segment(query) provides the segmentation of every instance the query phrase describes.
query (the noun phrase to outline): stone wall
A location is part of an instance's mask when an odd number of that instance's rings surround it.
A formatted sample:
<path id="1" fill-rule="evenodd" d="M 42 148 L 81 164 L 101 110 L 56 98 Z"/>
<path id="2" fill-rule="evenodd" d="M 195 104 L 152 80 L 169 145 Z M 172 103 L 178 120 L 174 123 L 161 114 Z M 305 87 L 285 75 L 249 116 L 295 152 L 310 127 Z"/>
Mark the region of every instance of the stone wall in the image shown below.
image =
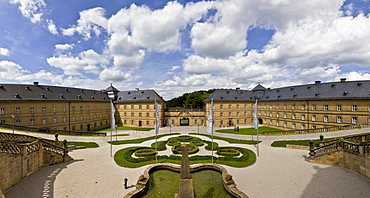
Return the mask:
<path id="1" fill-rule="evenodd" d="M 0 189 L 4 191 L 4 192 L 16 184 L 20 181 L 25 177 L 42 167 L 63 162 L 64 161 L 64 155 L 46 149 L 42 146 L 45 142 L 38 141 L 28 144 L 16 144 L 11 147 L 9 143 L 5 145 L 9 147 L 7 149 L 2 149 L 0 153 Z"/>
<path id="2" fill-rule="evenodd" d="M 346 152 L 342 151 L 338 151 L 327 155 L 324 155 L 319 157 L 315 157 L 315 159 L 310 159 L 309 161 L 311 162 L 329 165 L 331 165 L 343 167 L 349 170 L 359 174 L 364 177 L 370 180 L 370 155 L 368 154 L 353 154 Z"/>

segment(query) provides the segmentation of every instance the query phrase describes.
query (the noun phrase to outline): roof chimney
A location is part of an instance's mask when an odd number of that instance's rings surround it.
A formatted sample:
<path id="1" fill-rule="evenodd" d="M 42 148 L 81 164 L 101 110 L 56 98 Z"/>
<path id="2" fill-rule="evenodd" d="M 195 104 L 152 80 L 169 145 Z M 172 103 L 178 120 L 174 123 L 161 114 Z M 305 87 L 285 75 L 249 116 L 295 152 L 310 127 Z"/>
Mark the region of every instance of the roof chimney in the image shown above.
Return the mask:
<path id="1" fill-rule="evenodd" d="M 340 82 L 346 82 L 346 78 L 340 78 Z"/>
<path id="2" fill-rule="evenodd" d="M 315 83 L 316 85 L 321 83 L 321 81 L 315 81 Z"/>
<path id="3" fill-rule="evenodd" d="M 139 91 L 139 88 L 135 88 L 135 91 Z"/>
<path id="4" fill-rule="evenodd" d="M 35 86 L 38 86 L 39 84 L 39 82 L 33 82 L 34 87 Z"/>
<path id="5" fill-rule="evenodd" d="M 237 86 L 236 91 L 240 91 L 240 88 L 238 87 Z"/>

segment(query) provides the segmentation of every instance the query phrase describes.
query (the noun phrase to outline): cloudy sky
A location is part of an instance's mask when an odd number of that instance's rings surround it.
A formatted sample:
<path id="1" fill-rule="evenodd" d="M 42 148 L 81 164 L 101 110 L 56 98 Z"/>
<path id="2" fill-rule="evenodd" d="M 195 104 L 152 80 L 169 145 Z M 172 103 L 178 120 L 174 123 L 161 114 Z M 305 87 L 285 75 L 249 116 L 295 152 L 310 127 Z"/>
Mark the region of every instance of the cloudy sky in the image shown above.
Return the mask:
<path id="1" fill-rule="evenodd" d="M 145 89 L 154 89 L 167 100 L 191 91 L 215 88 L 234 88 L 251 89 L 259 82 L 266 87 L 276 87 L 308 83 L 312 83 L 316 80 L 326 81 L 337 81 L 344 76 L 348 80 L 370 80 L 370 0 L 309 0 L 217 0 L 213 1 L 181 0 L 176 1 L 154 0 L 114 0 L 104 1 L 78 0 L 0 0 L 0 83 L 30 83 L 37 81 L 43 84 L 99 89 L 104 89 L 112 83 L 118 90 Z"/>

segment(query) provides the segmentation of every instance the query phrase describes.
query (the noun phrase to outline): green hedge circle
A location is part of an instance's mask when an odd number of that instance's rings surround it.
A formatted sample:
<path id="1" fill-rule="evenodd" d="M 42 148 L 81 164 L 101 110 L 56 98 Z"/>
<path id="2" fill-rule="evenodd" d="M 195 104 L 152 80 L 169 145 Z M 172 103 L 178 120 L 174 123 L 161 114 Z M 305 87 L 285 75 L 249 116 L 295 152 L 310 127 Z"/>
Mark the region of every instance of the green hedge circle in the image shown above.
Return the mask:
<path id="1" fill-rule="evenodd" d="M 172 146 L 176 145 L 180 143 L 180 141 L 176 140 L 169 140 L 167 143 L 168 146 Z"/>
<path id="2" fill-rule="evenodd" d="M 195 145 L 190 143 L 191 144 L 186 144 L 191 147 L 190 151 L 188 148 L 188 154 L 191 155 L 189 154 L 194 154 L 198 152 L 199 150 L 198 146 Z M 175 154 L 182 154 L 182 151 L 180 150 L 181 144 L 176 144 L 178 145 L 174 145 L 172 148 L 172 152 Z"/>
<path id="3" fill-rule="evenodd" d="M 228 156 L 236 156 L 240 155 L 240 152 L 238 150 L 230 148 L 219 148 L 216 153 L 217 155 Z"/>
<path id="4" fill-rule="evenodd" d="M 197 146 L 203 146 L 204 145 L 203 141 L 191 141 L 191 144 L 193 144 Z"/>
<path id="5" fill-rule="evenodd" d="M 135 156 L 140 157 L 152 156 L 156 154 L 156 150 L 154 149 L 149 148 L 145 149 L 141 149 L 137 150 L 134 152 Z"/>
<path id="6" fill-rule="evenodd" d="M 192 139 L 194 137 L 187 135 L 182 135 L 177 137 L 179 141 L 184 141 Z"/>

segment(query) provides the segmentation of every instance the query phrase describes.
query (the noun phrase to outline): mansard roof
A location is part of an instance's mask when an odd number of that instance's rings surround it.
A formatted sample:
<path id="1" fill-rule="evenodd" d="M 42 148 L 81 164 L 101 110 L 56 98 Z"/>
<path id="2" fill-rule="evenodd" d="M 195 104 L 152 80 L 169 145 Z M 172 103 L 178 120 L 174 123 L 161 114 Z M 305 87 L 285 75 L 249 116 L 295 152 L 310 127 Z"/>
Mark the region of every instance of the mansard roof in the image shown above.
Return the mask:
<path id="1" fill-rule="evenodd" d="M 342 78 L 340 82 L 334 82 L 322 83 L 318 81 L 314 84 L 309 84 L 296 86 L 292 86 L 272 89 L 267 89 L 264 95 L 261 99 L 261 101 L 280 101 L 295 100 L 338 100 L 345 99 L 343 100 L 356 99 L 370 99 L 370 81 L 346 81 Z"/>
<path id="2" fill-rule="evenodd" d="M 238 88 L 236 89 L 219 89 L 215 90 L 212 94 L 205 99 L 204 102 L 210 102 L 212 98 L 214 102 L 239 102 L 250 101 L 254 101 L 253 94 L 253 92 L 248 90 L 241 90 Z"/>
<path id="3" fill-rule="evenodd" d="M 118 93 L 118 98 L 116 102 L 117 103 L 126 103 L 145 102 L 152 102 L 154 103 L 155 101 L 160 102 L 164 102 L 163 98 L 157 94 L 154 90 L 144 90 L 134 89 L 136 90 L 128 91 L 122 91 Z"/>
<path id="4" fill-rule="evenodd" d="M 36 81 L 33 85 L 25 84 L 0 84 L 0 102 L 28 102 L 32 101 L 39 102 L 37 101 L 46 102 L 109 102 L 109 98 L 105 92 L 94 90 L 66 87 L 55 86 L 43 85 L 39 85 Z"/>

